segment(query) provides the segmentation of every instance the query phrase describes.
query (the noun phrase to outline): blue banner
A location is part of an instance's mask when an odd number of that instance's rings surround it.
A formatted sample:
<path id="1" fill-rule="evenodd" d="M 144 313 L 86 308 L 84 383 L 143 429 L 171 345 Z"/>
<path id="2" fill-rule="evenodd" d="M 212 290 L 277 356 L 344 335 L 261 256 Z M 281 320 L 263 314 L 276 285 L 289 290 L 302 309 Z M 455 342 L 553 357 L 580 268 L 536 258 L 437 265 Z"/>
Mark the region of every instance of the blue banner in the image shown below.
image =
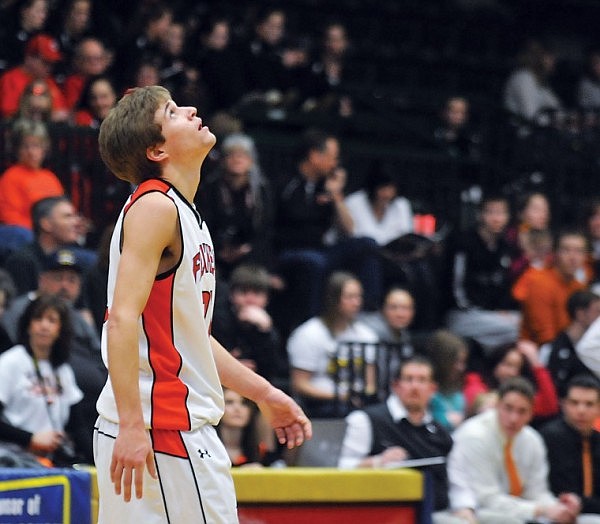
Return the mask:
<path id="1" fill-rule="evenodd" d="M 0 468 L 0 524 L 91 524 L 90 476 L 88 472 L 69 469 L 22 469 Z"/>

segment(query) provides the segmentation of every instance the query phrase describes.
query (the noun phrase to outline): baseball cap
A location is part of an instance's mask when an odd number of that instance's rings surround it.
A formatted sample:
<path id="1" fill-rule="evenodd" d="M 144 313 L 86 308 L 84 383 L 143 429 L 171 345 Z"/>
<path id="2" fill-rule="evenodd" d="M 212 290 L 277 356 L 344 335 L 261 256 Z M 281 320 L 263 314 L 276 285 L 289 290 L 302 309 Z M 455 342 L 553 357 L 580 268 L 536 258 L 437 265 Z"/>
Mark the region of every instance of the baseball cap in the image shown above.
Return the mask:
<path id="1" fill-rule="evenodd" d="M 270 282 L 269 273 L 263 267 L 251 264 L 246 265 L 239 265 L 231 274 L 229 280 L 229 285 L 231 290 L 240 289 L 247 289 L 264 291 L 268 291 L 270 287 Z"/>
<path id="2" fill-rule="evenodd" d="M 49 255 L 47 255 L 43 261 L 42 267 L 42 271 L 65 270 L 70 269 L 80 273 L 83 271 L 80 261 L 75 252 L 70 249 L 60 249 Z"/>
<path id="3" fill-rule="evenodd" d="M 39 34 L 30 38 L 26 46 L 26 54 L 31 55 L 38 56 L 47 61 L 53 63 L 62 60 L 62 58 L 57 41 L 50 36 L 45 34 Z"/>

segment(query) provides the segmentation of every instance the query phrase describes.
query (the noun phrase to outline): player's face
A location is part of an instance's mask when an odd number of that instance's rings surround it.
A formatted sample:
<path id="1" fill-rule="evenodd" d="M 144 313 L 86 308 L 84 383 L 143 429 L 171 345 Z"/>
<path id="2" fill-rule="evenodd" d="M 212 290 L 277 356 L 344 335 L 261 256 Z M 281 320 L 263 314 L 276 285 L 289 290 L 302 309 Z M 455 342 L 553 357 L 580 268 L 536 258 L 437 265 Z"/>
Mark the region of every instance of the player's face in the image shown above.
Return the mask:
<path id="1" fill-rule="evenodd" d="M 570 388 L 567 396 L 562 403 L 563 412 L 566 422 L 583 434 L 589 434 L 593 428 L 595 420 L 600 414 L 600 401 L 598 391 L 592 388 L 574 387 Z"/>
<path id="2" fill-rule="evenodd" d="M 191 165 L 204 158 L 216 142 L 216 137 L 210 132 L 209 128 L 202 123 L 202 119 L 198 117 L 196 107 L 180 107 L 172 100 L 168 100 L 159 105 L 155 113 L 155 120 L 162 128 L 162 133 L 166 141 L 159 147 L 168 154 L 171 161 L 175 160 L 179 164 L 189 160 Z"/>
<path id="3" fill-rule="evenodd" d="M 414 302 L 412 297 L 408 292 L 401 290 L 397 290 L 389 293 L 386 298 L 383 308 L 383 314 L 387 322 L 392 329 L 399 330 L 406 328 L 410 325 L 414 317 Z"/>
<path id="4" fill-rule="evenodd" d="M 512 438 L 518 434 L 530 421 L 533 413 L 531 401 L 525 395 L 512 391 L 505 394 L 503 398 L 498 401 L 497 408 L 499 426 L 501 430 L 507 438 Z"/>

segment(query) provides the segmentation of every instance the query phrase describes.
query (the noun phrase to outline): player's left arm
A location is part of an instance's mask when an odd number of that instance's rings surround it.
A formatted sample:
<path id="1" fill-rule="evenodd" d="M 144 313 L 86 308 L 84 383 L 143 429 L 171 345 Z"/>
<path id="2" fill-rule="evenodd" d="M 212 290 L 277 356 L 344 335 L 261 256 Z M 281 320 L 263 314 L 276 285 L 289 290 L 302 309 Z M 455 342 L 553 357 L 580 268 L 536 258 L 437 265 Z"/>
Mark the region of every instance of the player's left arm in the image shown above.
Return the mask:
<path id="1" fill-rule="evenodd" d="M 302 410 L 295 401 L 281 390 L 271 385 L 268 381 L 245 366 L 234 357 L 215 339 L 211 336 L 211 345 L 217 369 L 222 385 L 255 402 L 268 422 L 274 429 L 279 442 L 286 445 L 290 449 L 303 443 L 305 439 L 310 439 L 312 435 L 311 423 Z"/>

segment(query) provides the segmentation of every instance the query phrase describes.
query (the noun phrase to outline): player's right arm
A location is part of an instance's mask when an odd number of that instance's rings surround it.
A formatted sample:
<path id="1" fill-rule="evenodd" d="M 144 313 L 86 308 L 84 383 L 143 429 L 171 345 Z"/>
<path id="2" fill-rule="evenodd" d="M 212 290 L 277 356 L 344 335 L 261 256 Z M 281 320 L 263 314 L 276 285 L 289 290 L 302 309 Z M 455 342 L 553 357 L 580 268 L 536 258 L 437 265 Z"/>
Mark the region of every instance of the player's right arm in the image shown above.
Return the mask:
<path id="1" fill-rule="evenodd" d="M 134 483 L 136 496 L 141 499 L 144 468 L 147 466 L 151 475 L 156 476 L 150 439 L 144 424 L 139 387 L 138 321 L 147 301 L 157 273 L 164 268 L 160 267 L 164 251 L 172 245 L 177 235 L 177 210 L 172 201 L 163 194 L 156 192 L 142 196 L 128 211 L 124 220 L 122 251 L 118 269 L 113 300 L 109 313 L 107 328 L 108 338 L 108 370 L 116 402 L 119 418 L 119 433 L 115 442 L 110 471 L 116 494 L 122 494 L 127 502 L 131 499 L 131 488 Z"/>

